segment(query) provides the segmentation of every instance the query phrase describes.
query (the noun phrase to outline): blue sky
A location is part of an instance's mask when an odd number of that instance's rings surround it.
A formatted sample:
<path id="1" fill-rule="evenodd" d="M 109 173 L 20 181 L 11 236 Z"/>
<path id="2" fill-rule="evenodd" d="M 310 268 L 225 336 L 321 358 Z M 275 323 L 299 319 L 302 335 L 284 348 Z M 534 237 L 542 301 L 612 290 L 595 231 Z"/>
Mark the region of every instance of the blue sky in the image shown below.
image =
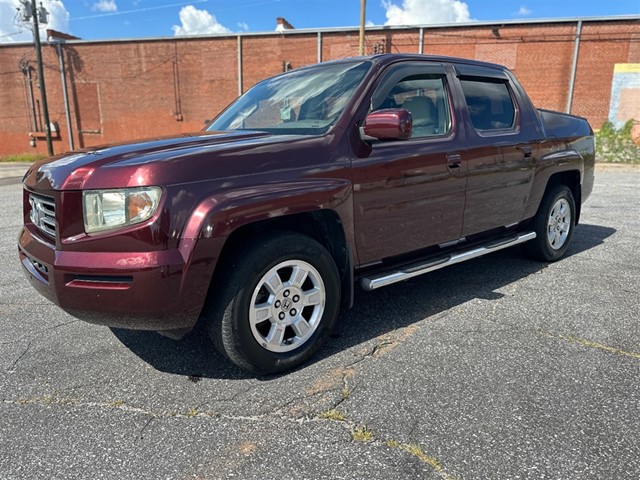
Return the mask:
<path id="1" fill-rule="evenodd" d="M 277 17 L 284 17 L 296 28 L 316 28 L 358 26 L 359 20 L 360 0 L 194 0 L 190 1 L 170 0 L 42 0 L 50 14 L 49 27 L 88 39 L 133 38 L 198 34 L 275 31 Z M 629 14 L 640 15 L 640 0 L 527 0 L 517 1 L 471 0 L 368 0 L 366 12 L 368 25 L 386 25 L 426 24 L 481 21 L 622 15 Z M 20 0 L 0 0 L 0 42 L 31 41 L 31 33 L 13 18 Z"/>

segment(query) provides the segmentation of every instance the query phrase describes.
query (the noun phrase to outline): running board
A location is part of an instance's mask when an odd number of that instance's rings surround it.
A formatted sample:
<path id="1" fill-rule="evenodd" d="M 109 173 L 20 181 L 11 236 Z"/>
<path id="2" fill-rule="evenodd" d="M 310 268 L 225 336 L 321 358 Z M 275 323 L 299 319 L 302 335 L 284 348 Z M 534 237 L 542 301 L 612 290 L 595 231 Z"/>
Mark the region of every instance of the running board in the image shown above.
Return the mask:
<path id="1" fill-rule="evenodd" d="M 532 240 L 536 238 L 536 232 L 526 232 L 517 236 L 490 242 L 482 246 L 476 247 L 472 249 L 433 259 L 421 264 L 415 264 L 390 272 L 385 272 L 361 279 L 361 285 L 364 290 L 372 290 L 405 280 L 430 272 L 488 254 L 519 244 Z"/>

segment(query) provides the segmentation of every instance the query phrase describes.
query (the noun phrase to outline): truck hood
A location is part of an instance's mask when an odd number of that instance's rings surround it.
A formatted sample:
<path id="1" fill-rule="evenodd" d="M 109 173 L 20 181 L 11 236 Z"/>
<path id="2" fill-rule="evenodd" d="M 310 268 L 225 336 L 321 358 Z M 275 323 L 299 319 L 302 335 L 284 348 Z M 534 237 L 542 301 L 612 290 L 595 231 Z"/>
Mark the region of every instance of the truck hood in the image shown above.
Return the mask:
<path id="1" fill-rule="evenodd" d="M 294 136 L 273 136 L 265 132 L 249 131 L 229 131 L 225 132 L 201 132 L 174 137 L 159 138 L 123 144 L 101 146 L 61 155 L 36 163 L 25 173 L 24 184 L 35 189 L 72 190 L 99 188 L 118 188 L 135 186 L 176 184 L 242 175 L 274 168 L 273 162 L 282 160 L 280 144 L 287 143 L 287 151 L 300 149 L 304 150 L 317 148 L 323 138 Z"/>

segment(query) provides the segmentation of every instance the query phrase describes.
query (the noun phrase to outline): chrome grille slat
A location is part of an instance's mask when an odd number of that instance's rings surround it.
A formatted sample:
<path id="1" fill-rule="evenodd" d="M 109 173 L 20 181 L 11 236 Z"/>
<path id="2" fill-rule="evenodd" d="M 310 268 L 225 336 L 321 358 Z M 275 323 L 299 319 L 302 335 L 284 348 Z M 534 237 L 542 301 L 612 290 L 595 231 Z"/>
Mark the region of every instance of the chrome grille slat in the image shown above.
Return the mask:
<path id="1" fill-rule="evenodd" d="M 32 222 L 38 229 L 55 238 L 56 232 L 56 227 L 55 214 L 56 210 L 55 206 L 55 202 L 53 198 L 37 195 L 30 193 L 29 196 L 29 202 L 31 209 L 29 216 Z"/>
<path id="2" fill-rule="evenodd" d="M 42 223 L 43 223 L 49 226 L 53 229 L 55 230 L 55 219 L 50 217 L 45 217 L 41 219 Z"/>
<path id="3" fill-rule="evenodd" d="M 50 199 L 45 197 L 37 196 L 41 203 L 45 208 L 45 210 L 48 210 L 55 213 L 55 204 L 53 199 Z"/>

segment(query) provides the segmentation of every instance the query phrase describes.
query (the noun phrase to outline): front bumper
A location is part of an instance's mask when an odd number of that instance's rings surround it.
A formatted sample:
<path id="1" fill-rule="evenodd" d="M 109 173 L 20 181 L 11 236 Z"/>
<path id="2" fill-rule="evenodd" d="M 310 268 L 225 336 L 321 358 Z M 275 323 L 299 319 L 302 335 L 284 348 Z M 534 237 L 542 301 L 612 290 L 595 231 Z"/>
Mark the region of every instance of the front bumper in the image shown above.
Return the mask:
<path id="1" fill-rule="evenodd" d="M 190 277 L 188 266 L 179 250 L 175 249 L 147 252 L 80 252 L 56 250 L 54 246 L 31 234 L 28 228 L 23 227 L 19 236 L 19 256 L 26 276 L 37 291 L 75 317 L 88 322 L 115 327 L 146 330 L 171 330 L 192 328 L 197 322 L 208 286 L 207 273 L 192 269 Z"/>

